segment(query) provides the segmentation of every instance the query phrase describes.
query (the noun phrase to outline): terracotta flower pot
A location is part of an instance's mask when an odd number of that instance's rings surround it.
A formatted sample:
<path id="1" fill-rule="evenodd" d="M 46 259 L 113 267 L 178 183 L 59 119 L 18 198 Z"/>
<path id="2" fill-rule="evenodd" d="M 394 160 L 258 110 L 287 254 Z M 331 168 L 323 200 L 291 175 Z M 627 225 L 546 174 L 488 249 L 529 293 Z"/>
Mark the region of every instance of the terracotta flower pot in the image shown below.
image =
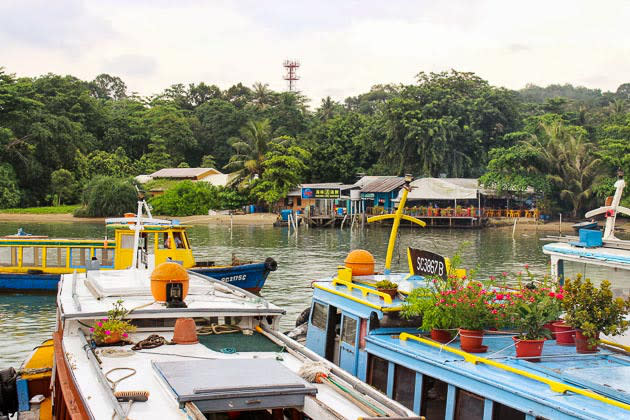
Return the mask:
<path id="1" fill-rule="evenodd" d="M 172 341 L 177 344 L 195 344 L 199 342 L 196 330 L 196 325 L 194 319 L 190 318 L 178 318 L 175 323 L 173 339 Z"/>
<path id="2" fill-rule="evenodd" d="M 103 343 L 108 344 L 112 344 L 117 343 L 121 341 L 121 334 L 118 332 L 112 332 L 111 334 L 104 337 L 102 341 Z"/>
<path id="3" fill-rule="evenodd" d="M 556 340 L 556 329 L 554 325 L 553 324 L 557 322 L 563 322 L 560 320 L 555 320 L 557 321 L 552 321 L 545 324 L 544 325 L 543 327 L 549 330 L 551 334 L 552 339 Z"/>
<path id="4" fill-rule="evenodd" d="M 597 342 L 595 345 L 590 345 L 588 342 L 589 338 L 583 335 L 581 331 L 578 329 L 575 333 L 575 337 L 576 351 L 581 354 L 595 353 L 599 351 Z M 595 339 L 599 339 L 599 331 L 595 338 Z"/>
<path id="5" fill-rule="evenodd" d="M 450 342 L 452 339 L 452 335 L 450 331 L 441 329 L 432 329 L 430 333 L 433 340 L 444 344 Z"/>
<path id="6" fill-rule="evenodd" d="M 568 325 L 562 321 L 553 323 L 553 327 L 555 328 L 556 340 L 556 344 L 561 345 L 568 346 L 572 346 L 575 344 L 574 337 L 575 333 L 574 328 Z"/>
<path id="7" fill-rule="evenodd" d="M 545 340 L 544 339 L 534 340 L 525 340 L 514 336 L 513 339 L 515 343 L 516 353 L 517 357 L 529 358 L 525 360 L 533 362 L 540 362 L 540 359 L 535 357 L 541 356 Z"/>
<path id="8" fill-rule="evenodd" d="M 398 288 L 387 289 L 381 288 L 376 289 L 380 292 L 388 294 L 392 299 L 396 297 Z"/>
<path id="9" fill-rule="evenodd" d="M 459 332 L 460 334 L 460 348 L 465 351 L 470 352 L 479 353 L 487 351 L 487 347 L 482 345 L 484 330 L 468 330 L 460 328 Z"/>

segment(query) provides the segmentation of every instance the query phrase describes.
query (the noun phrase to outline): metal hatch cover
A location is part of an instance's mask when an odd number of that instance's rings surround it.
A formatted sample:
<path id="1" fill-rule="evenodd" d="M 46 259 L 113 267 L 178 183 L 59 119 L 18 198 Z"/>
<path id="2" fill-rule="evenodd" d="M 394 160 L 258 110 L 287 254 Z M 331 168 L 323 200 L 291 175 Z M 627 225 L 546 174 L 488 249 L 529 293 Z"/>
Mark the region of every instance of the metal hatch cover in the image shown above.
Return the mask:
<path id="1" fill-rule="evenodd" d="M 277 408 L 304 407 L 304 396 L 317 394 L 317 387 L 308 383 L 275 359 L 223 359 L 221 360 L 196 360 L 176 362 L 153 362 L 154 368 L 169 386 L 181 406 L 191 401 L 204 413 L 240 410 L 255 410 Z"/>

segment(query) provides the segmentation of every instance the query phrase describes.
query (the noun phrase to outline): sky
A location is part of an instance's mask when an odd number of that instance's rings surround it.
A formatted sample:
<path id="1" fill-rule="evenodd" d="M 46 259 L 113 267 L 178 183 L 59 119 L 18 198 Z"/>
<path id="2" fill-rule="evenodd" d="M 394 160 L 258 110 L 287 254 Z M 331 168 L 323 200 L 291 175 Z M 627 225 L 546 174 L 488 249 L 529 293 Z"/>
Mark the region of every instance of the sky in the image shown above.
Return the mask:
<path id="1" fill-rule="evenodd" d="M 213 83 L 224 89 L 240 81 L 249 86 L 256 82 L 268 83 L 273 90 L 287 90 L 282 64 L 287 58 L 300 61 L 298 89 L 312 100 L 311 105 L 317 107 L 321 99 L 327 96 L 340 100 L 366 92 L 377 83 L 413 83 L 418 72 L 437 72 L 451 69 L 474 72 L 494 85 L 518 90 L 529 83 L 545 86 L 552 83 L 567 83 L 612 91 L 630 79 L 630 1 L 573 1 L 551 0 L 508 1 L 302 0 L 281 1 L 273 0 L 177 0 L 0 0 L 0 66 L 19 76 L 35 76 L 47 73 L 70 74 L 88 81 L 104 72 L 124 79 L 130 91 L 145 95 L 157 94 L 174 83 Z"/>

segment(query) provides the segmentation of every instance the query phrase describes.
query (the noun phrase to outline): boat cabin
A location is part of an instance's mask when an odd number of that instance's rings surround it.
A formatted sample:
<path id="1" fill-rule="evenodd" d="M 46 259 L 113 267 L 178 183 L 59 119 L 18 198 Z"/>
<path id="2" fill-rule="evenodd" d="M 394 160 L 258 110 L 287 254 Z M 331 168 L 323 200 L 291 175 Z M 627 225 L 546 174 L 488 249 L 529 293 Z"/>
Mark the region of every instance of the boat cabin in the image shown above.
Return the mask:
<path id="1" fill-rule="evenodd" d="M 428 332 L 419 331 L 420 319 L 405 319 L 400 316 L 405 291 L 426 284 L 422 276 L 406 274 L 355 276 L 342 267 L 333 279 L 313 282 L 313 297 L 307 332 L 306 347 L 356 376 L 416 413 L 429 419 L 465 420 L 603 419 L 626 418 L 630 408 L 630 360 L 627 353 L 615 348 L 606 348 L 595 354 L 577 355 L 573 349 L 556 345 L 553 340 L 546 343 L 540 363 L 516 358 L 512 335 L 498 333 L 487 338 L 488 352 L 482 357 L 460 350 L 458 338 L 446 345 L 428 339 Z M 399 294 L 394 298 L 377 290 L 373 284 L 384 279 L 399 283 Z"/>

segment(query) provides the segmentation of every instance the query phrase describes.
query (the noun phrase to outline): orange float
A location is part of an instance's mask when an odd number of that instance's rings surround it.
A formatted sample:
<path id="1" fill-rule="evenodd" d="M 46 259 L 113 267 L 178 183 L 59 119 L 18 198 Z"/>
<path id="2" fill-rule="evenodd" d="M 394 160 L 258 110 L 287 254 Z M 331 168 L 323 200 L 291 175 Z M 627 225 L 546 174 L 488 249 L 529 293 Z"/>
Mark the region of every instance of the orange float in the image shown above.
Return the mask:
<path id="1" fill-rule="evenodd" d="M 166 286 L 169 283 L 181 283 L 183 291 L 181 299 L 184 300 L 188 292 L 189 282 L 189 275 L 185 269 L 179 264 L 172 262 L 164 262 L 157 266 L 153 271 L 151 275 L 151 291 L 153 296 L 156 301 L 163 302 L 167 301 Z"/>
<path id="2" fill-rule="evenodd" d="M 346 258 L 344 262 L 346 267 L 352 269 L 352 276 L 370 275 L 374 274 L 374 268 L 375 260 L 372 254 L 365 250 L 361 249 L 357 249 L 350 252 Z"/>

